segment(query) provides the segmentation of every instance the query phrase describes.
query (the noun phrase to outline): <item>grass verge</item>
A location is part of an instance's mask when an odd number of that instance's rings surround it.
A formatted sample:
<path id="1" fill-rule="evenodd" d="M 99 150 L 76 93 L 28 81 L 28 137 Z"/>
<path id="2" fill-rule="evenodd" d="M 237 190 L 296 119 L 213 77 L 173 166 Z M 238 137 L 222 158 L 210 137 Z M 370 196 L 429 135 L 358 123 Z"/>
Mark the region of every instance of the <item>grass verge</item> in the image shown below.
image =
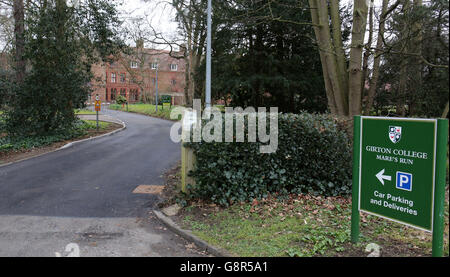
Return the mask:
<path id="1" fill-rule="evenodd" d="M 312 257 L 316 256 L 335 257 L 368 256 L 368 254 L 392 257 L 410 257 L 431 256 L 431 234 L 406 226 L 370 215 L 361 214 L 361 242 L 355 245 L 350 242 L 351 208 L 351 198 L 331 197 L 326 198 L 307 195 L 292 195 L 288 198 L 283 200 L 273 196 L 259 201 L 255 200 L 251 203 L 239 203 L 226 208 L 200 201 L 192 202 L 173 218 L 183 228 L 191 230 L 194 234 L 212 245 L 226 250 L 236 256 L 243 257 Z M 166 205 L 174 203 L 177 191 L 176 187 L 180 176 L 179 172 L 174 172 L 167 178 L 169 186 L 162 195 L 167 199 Z M 444 248 L 445 257 L 449 255 L 449 239 L 448 186 L 446 192 Z"/>
<path id="2" fill-rule="evenodd" d="M 85 109 L 77 109 L 76 111 L 75 109 L 75 114 L 78 115 L 95 115 L 96 113 L 97 112 Z"/>
<path id="3" fill-rule="evenodd" d="M 126 105 L 124 106 L 117 104 L 112 104 L 108 107 L 113 110 L 118 110 L 122 111 L 135 113 L 161 118 L 169 120 L 173 120 L 170 118 L 170 114 L 174 107 L 173 105 L 171 108 L 165 107 L 161 106 L 163 105 L 158 105 L 158 112 L 156 112 L 156 105 L 146 104 L 129 104 L 128 107 L 128 111 Z"/>

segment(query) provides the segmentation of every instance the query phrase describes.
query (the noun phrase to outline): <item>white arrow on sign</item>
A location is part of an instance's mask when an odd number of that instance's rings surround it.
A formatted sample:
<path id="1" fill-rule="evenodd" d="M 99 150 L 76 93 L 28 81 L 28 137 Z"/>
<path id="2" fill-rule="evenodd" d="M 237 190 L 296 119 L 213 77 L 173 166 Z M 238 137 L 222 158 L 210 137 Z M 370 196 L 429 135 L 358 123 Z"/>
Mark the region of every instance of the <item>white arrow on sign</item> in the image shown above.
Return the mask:
<path id="1" fill-rule="evenodd" d="M 390 176 L 384 175 L 385 171 L 385 169 L 384 169 L 382 170 L 377 174 L 376 175 L 376 176 L 380 182 L 381 182 L 383 186 L 384 184 L 384 180 L 391 181 L 392 177 Z"/>

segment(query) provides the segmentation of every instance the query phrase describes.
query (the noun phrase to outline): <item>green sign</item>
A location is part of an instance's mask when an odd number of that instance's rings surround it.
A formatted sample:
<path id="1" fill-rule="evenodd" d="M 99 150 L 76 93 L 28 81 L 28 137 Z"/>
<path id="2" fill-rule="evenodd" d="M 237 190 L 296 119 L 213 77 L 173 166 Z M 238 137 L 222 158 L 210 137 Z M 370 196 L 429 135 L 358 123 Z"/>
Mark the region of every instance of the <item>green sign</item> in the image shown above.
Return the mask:
<path id="1" fill-rule="evenodd" d="M 354 242 L 358 241 L 359 231 L 359 212 L 364 212 L 378 216 L 423 230 L 433 232 L 433 255 L 442 251 L 438 249 L 443 236 L 443 209 L 445 190 L 448 124 L 448 120 L 371 117 L 363 117 L 355 116 L 354 145 L 353 185 L 352 239 Z"/>
<path id="2" fill-rule="evenodd" d="M 432 226 L 434 190 L 434 180 L 436 152 L 436 136 L 437 120 L 425 120 L 407 119 L 399 120 L 384 118 L 362 117 L 361 122 L 360 157 L 361 163 L 360 169 L 359 210 L 413 226 L 428 231 L 432 231 Z"/>
<path id="3" fill-rule="evenodd" d="M 161 98 L 161 100 L 163 108 L 163 110 L 165 106 L 169 106 L 170 109 L 172 101 L 172 96 L 168 95 L 162 95 Z"/>

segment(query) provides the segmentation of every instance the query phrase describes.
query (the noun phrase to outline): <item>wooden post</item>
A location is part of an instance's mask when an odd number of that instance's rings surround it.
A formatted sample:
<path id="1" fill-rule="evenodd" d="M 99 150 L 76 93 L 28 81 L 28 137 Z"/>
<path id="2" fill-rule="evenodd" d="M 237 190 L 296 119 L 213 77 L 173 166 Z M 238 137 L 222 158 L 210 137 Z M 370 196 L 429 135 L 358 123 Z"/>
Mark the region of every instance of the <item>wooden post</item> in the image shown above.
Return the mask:
<path id="1" fill-rule="evenodd" d="M 185 193 L 189 193 L 187 186 L 189 184 L 193 186 L 195 185 L 195 181 L 193 177 L 188 176 L 190 171 L 195 169 L 194 167 L 196 160 L 194 152 L 192 148 L 185 147 L 184 143 L 190 141 L 191 135 L 191 130 L 195 129 L 195 125 L 197 120 L 196 112 L 184 112 L 182 122 L 182 134 L 181 138 L 182 156 L 182 173 L 181 171 L 182 176 L 181 191 Z"/>
<path id="2" fill-rule="evenodd" d="M 195 156 L 193 150 L 190 148 L 185 147 L 183 141 L 182 144 L 182 170 L 181 175 L 182 173 L 182 178 L 181 191 L 185 193 L 188 193 L 187 185 L 189 184 L 191 185 L 195 185 L 195 181 L 192 177 L 188 176 L 189 172 L 194 169 L 195 160 Z"/>

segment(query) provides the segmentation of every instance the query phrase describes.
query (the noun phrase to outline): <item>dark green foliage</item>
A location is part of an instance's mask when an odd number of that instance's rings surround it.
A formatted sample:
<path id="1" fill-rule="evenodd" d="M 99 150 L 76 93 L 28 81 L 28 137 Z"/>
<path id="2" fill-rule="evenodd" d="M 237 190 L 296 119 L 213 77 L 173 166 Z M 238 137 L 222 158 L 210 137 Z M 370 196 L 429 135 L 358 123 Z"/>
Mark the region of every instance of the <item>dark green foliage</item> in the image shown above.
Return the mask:
<path id="1" fill-rule="evenodd" d="M 310 114 L 305 112 L 298 114 L 279 114 L 279 140 L 277 153 L 268 154 L 260 154 L 259 150 L 260 142 L 254 143 L 186 143 L 187 147 L 193 147 L 196 157 L 195 169 L 192 174 L 196 181 L 196 186 L 192 188 L 191 197 L 206 199 L 222 205 L 227 205 L 232 202 L 244 201 L 266 197 L 268 193 L 277 193 L 284 195 L 291 193 L 308 193 L 326 196 L 347 195 L 351 193 L 351 149 L 348 138 L 345 132 L 331 115 Z"/>
<path id="2" fill-rule="evenodd" d="M 91 65 L 110 54 L 115 53 L 118 44 L 114 34 L 118 23 L 115 7 L 107 1 L 101 0 L 91 0 L 79 1 L 75 7 L 67 5 L 65 0 L 47 0 L 30 6 L 26 13 L 25 50 L 25 57 L 29 66 L 24 82 L 16 86 L 8 105 L 10 109 L 6 113 L 6 129 L 11 136 L 41 136 L 62 133 L 71 128 L 75 120 L 74 109 L 82 108 L 91 90 L 90 83 L 92 79 Z"/>
<path id="3" fill-rule="evenodd" d="M 85 135 L 87 130 L 90 129 L 97 128 L 87 122 L 76 120 L 71 127 L 59 132 L 60 133 L 49 135 L 21 136 L 8 136 L 0 138 L 0 152 L 4 151 L 19 150 L 23 150 L 30 149 L 38 147 L 46 146 L 56 142 L 73 139 Z"/>
<path id="4" fill-rule="evenodd" d="M 118 95 L 116 99 L 116 103 L 120 105 L 124 104 L 128 101 L 127 100 L 124 96 L 120 95 Z"/>
<path id="5" fill-rule="evenodd" d="M 406 116 L 413 117 L 440 117 L 449 99 L 449 71 L 448 67 L 449 61 L 449 34 L 447 30 L 449 22 L 449 2 L 441 0 L 432 0 L 424 6 L 410 10 L 408 15 L 403 12 L 395 13 L 391 20 L 392 32 L 396 36 L 387 36 L 386 40 L 393 53 L 387 52 L 383 57 L 383 63 L 380 69 L 380 79 L 378 83 L 377 94 L 375 101 L 375 115 L 395 115 L 395 108 L 399 102 L 406 105 Z M 404 51 L 405 43 L 417 38 L 419 34 L 413 33 L 410 29 L 415 24 L 420 24 L 423 29 L 420 35 L 422 36 L 420 52 L 424 60 L 412 55 L 402 55 L 400 51 Z M 400 95 L 399 91 L 402 60 L 407 62 L 406 71 L 406 95 Z M 404 32 L 405 25 L 411 33 L 409 37 L 404 38 L 400 37 Z"/>
<path id="6" fill-rule="evenodd" d="M 311 21 L 306 0 L 256 1 L 239 0 L 241 1 L 214 1 L 212 57 L 212 94 L 215 99 L 231 100 L 230 106 L 240 106 L 244 107 L 277 106 L 280 111 L 296 113 L 303 109 L 313 112 L 324 112 L 327 108 L 327 100 L 323 81 L 321 64 L 319 54 L 316 47 L 311 39 L 314 35 L 312 26 L 307 23 Z M 197 91 L 196 95 L 199 99 L 205 90 L 202 86 L 205 81 L 205 61 L 203 60 L 197 71 L 196 77 Z"/>
<path id="7" fill-rule="evenodd" d="M 4 70 L 0 67 L 0 110 L 2 110 L 4 106 L 5 105 L 6 105 L 10 96 L 12 83 L 9 81 L 11 78 L 11 72 Z"/>
<path id="8" fill-rule="evenodd" d="M 4 81 L 3 75 L 2 77 L 0 72 L 0 108 L 2 107 L 6 99 L 7 91 L 6 86 L 7 88 L 7 83 L 5 79 Z"/>

